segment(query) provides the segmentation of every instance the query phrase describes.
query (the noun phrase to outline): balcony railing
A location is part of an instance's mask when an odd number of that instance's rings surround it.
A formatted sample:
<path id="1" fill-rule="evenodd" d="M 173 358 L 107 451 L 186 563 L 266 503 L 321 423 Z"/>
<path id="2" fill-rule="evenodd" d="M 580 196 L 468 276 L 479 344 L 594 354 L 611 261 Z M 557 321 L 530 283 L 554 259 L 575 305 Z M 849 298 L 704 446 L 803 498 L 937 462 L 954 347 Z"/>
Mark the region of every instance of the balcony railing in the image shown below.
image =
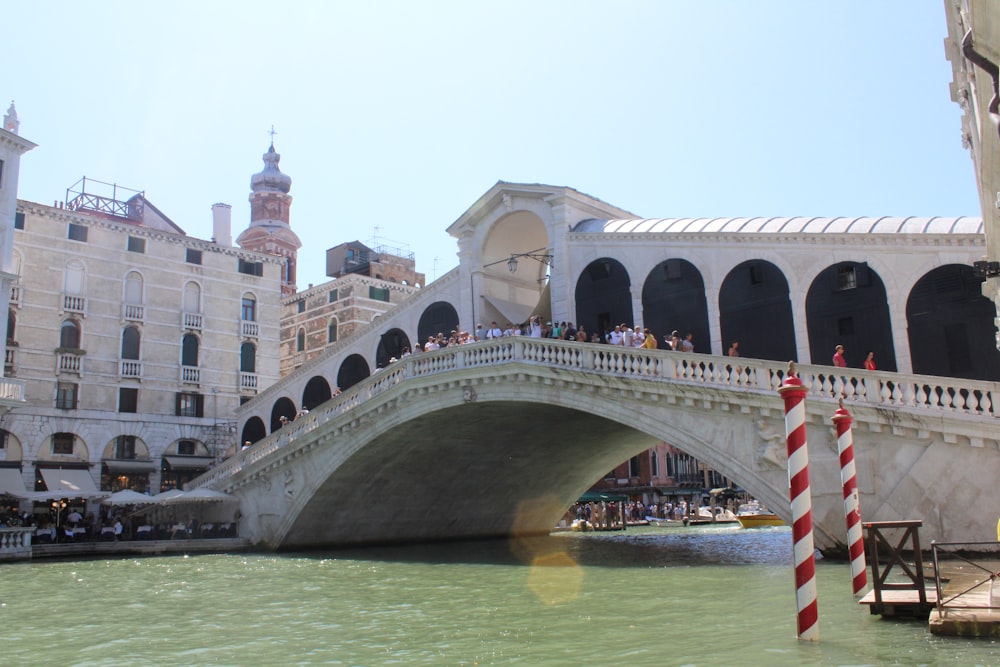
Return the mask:
<path id="1" fill-rule="evenodd" d="M 15 368 L 16 356 L 16 349 L 8 346 L 5 350 L 5 359 L 4 363 L 5 367 L 5 375 L 11 375 L 14 368 Z"/>
<path id="2" fill-rule="evenodd" d="M 69 373 L 73 373 L 78 375 L 82 375 L 83 365 L 83 357 L 79 354 L 67 352 L 58 353 L 57 362 L 57 372 Z"/>
<path id="3" fill-rule="evenodd" d="M 202 329 L 203 317 L 201 313 L 182 312 L 182 329 L 200 330 Z"/>
<path id="4" fill-rule="evenodd" d="M 120 376 L 123 378 L 142 378 L 142 362 L 134 360 L 121 360 L 120 369 Z"/>
<path id="5" fill-rule="evenodd" d="M 259 338 L 259 326 L 257 322 L 245 320 L 241 320 L 241 333 L 243 337 L 254 338 Z"/>
<path id="6" fill-rule="evenodd" d="M 18 284 L 15 284 L 11 286 L 10 304 L 13 306 L 20 306 L 22 301 L 22 294 L 23 290 L 22 286 Z"/>
<path id="7" fill-rule="evenodd" d="M 123 304 L 123 316 L 124 320 L 142 322 L 144 318 L 144 306 L 140 304 Z"/>
<path id="8" fill-rule="evenodd" d="M 24 402 L 24 381 L 10 378 L 0 378 L 0 402 Z"/>
<path id="9" fill-rule="evenodd" d="M 63 310 L 66 312 L 77 313 L 82 315 L 86 315 L 86 297 L 81 296 L 64 294 L 63 297 Z"/>
<path id="10" fill-rule="evenodd" d="M 256 391 L 258 388 L 258 377 L 256 373 L 240 372 L 240 390 L 252 390 Z"/>
<path id="11" fill-rule="evenodd" d="M 180 375 L 180 379 L 182 383 L 196 384 L 200 384 L 200 368 L 189 366 L 181 366 Z"/>

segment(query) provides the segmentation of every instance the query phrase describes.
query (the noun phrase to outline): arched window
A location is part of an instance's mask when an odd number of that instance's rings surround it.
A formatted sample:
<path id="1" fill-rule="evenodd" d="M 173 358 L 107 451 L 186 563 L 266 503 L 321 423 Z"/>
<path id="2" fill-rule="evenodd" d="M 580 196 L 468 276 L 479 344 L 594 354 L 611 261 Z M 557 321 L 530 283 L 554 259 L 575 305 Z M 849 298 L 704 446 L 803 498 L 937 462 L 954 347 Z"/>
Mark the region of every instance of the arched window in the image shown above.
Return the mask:
<path id="1" fill-rule="evenodd" d="M 138 360 L 140 357 L 140 334 L 138 328 L 133 326 L 128 326 L 123 329 L 121 351 L 121 358 L 128 360 Z"/>
<path id="2" fill-rule="evenodd" d="M 197 367 L 198 363 L 199 341 L 196 335 L 188 333 L 184 335 L 182 341 L 182 366 Z"/>
<path id="3" fill-rule="evenodd" d="M 338 321 L 334 318 L 329 321 L 328 327 L 328 343 L 333 343 L 337 341 L 338 327 Z"/>
<path id="4" fill-rule="evenodd" d="M 73 260 L 67 263 L 64 273 L 64 293 L 71 295 L 80 295 L 84 293 L 85 266 L 80 260 Z"/>
<path id="5" fill-rule="evenodd" d="M 79 324 L 75 320 L 68 319 L 62 322 L 60 333 L 60 347 L 70 349 L 79 349 L 81 340 Z"/>
<path id="6" fill-rule="evenodd" d="M 297 333 L 296 338 L 296 351 L 300 352 L 304 351 L 305 347 L 305 330 L 302 328 L 300 328 Z"/>
<path id="7" fill-rule="evenodd" d="M 199 284 L 190 280 L 184 285 L 183 302 L 183 312 L 188 313 L 201 313 L 201 288 Z"/>
<path id="8" fill-rule="evenodd" d="M 143 303 L 143 280 L 141 274 L 135 271 L 131 271 L 125 276 L 124 293 L 124 303 L 132 305 L 139 305 Z"/>
<path id="9" fill-rule="evenodd" d="M 248 294 L 243 296 L 241 304 L 241 320 L 246 321 L 256 321 L 257 317 L 256 308 L 256 300 L 252 295 Z"/>
<path id="10" fill-rule="evenodd" d="M 13 309 L 9 309 L 8 312 L 7 331 L 7 335 L 6 340 L 10 342 L 15 340 L 16 317 L 15 313 Z"/>
<path id="11" fill-rule="evenodd" d="M 255 363 L 256 349 L 254 344 L 249 342 L 244 342 L 241 344 L 240 357 L 240 371 L 246 373 L 255 373 Z"/>

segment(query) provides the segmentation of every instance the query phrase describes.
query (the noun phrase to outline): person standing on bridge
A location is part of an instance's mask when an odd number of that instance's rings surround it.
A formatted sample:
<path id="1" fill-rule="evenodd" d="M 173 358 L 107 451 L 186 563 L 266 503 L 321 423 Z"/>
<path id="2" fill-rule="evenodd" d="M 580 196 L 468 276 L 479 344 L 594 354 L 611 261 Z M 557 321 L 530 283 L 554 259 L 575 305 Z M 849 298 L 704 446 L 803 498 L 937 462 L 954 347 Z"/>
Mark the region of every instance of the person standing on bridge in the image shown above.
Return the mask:
<path id="1" fill-rule="evenodd" d="M 835 348 L 835 352 L 832 358 L 832 362 L 834 366 L 839 368 L 843 368 L 847 367 L 847 363 L 844 354 L 844 346 L 839 344 Z"/>
<path id="2" fill-rule="evenodd" d="M 872 371 L 876 370 L 876 365 L 874 361 L 874 351 L 869 351 L 863 363 L 864 369 Z"/>

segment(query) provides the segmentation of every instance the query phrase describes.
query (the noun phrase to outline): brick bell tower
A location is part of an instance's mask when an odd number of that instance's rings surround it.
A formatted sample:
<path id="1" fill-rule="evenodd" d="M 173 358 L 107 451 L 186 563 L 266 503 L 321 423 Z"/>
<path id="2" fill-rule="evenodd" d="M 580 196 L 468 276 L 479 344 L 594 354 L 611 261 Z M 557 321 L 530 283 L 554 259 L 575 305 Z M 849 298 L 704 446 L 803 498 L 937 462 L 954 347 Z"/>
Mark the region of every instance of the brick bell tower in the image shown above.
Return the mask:
<path id="1" fill-rule="evenodd" d="M 282 277 L 282 298 L 296 293 L 296 266 L 297 250 L 303 245 L 290 226 L 290 208 L 293 198 L 288 194 L 291 187 L 291 178 L 279 170 L 280 155 L 274 150 L 272 129 L 272 142 L 267 152 L 263 155 L 264 169 L 251 177 L 251 193 L 248 198 L 251 205 L 251 225 L 236 238 L 237 245 L 244 249 L 282 257 L 285 261 Z"/>

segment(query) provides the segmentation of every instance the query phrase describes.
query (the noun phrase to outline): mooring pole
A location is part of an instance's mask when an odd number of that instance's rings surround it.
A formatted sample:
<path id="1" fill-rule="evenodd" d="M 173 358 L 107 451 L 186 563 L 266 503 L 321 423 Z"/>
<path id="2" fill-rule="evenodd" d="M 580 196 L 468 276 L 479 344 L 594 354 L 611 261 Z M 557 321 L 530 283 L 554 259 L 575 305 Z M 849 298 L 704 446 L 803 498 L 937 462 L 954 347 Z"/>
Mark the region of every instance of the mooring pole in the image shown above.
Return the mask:
<path id="1" fill-rule="evenodd" d="M 784 402 L 789 484 L 792 516 L 793 547 L 796 589 L 798 639 L 810 641 L 819 641 L 816 572 L 812 521 L 804 399 L 808 391 L 796 375 L 794 362 L 789 362 L 788 372 L 778 391 Z"/>
<path id="2" fill-rule="evenodd" d="M 857 485 L 853 445 L 852 418 L 849 412 L 844 408 L 842 399 L 832 418 L 836 427 L 843 493 L 843 499 L 852 575 L 853 591 L 855 595 L 861 594 L 867 586 L 866 564 L 860 508 L 859 492 Z"/>

